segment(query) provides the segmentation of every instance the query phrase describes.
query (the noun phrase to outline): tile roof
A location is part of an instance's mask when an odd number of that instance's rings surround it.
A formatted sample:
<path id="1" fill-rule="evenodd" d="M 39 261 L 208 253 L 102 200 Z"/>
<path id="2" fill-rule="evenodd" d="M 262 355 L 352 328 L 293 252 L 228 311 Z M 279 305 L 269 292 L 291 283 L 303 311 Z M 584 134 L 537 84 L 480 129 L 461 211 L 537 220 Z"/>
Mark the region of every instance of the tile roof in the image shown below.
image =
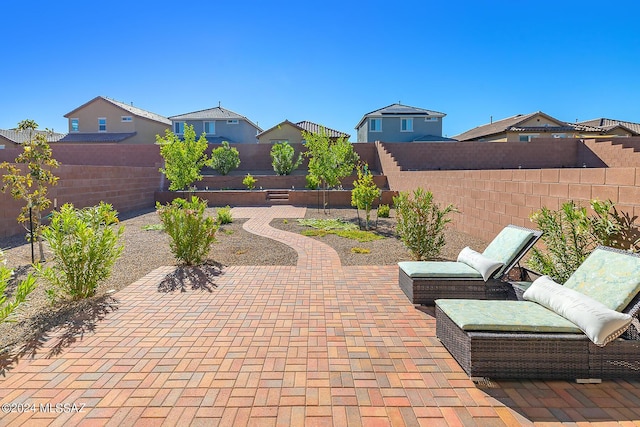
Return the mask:
<path id="1" fill-rule="evenodd" d="M 102 96 L 98 96 L 84 104 L 68 113 L 64 117 L 69 118 L 72 114 L 97 100 L 101 99 L 118 107 L 130 113 L 135 116 L 144 118 L 162 123 L 162 124 L 171 125 L 171 121 L 167 118 L 158 114 L 118 101 Z"/>
<path id="2" fill-rule="evenodd" d="M 15 129 L 5 130 L 0 129 L 0 136 L 1 136 L 17 144 L 21 144 L 29 140 L 29 133 L 25 131 L 20 131 Z M 40 131 L 36 130 L 37 133 L 46 135 L 47 142 L 56 142 L 62 139 L 66 135 L 61 133 L 55 133 L 44 131 Z"/>
<path id="3" fill-rule="evenodd" d="M 362 124 L 367 118 L 372 117 L 397 116 L 424 116 L 443 117 L 447 114 L 439 112 L 400 104 L 401 103 L 395 103 L 368 113 L 364 115 L 356 127 L 356 129 L 360 128 Z"/>
<path id="4" fill-rule="evenodd" d="M 103 133 L 70 133 L 64 136 L 59 142 L 82 142 L 97 143 L 116 142 L 120 142 L 125 140 L 137 134 L 136 132 L 128 133 L 121 133 L 105 132 Z"/>
<path id="5" fill-rule="evenodd" d="M 299 129 L 301 131 L 305 131 L 316 134 L 320 132 L 320 128 L 323 127 L 328 134 L 329 138 L 338 138 L 343 137 L 347 139 L 351 137 L 349 134 L 339 131 L 308 121 L 302 121 L 295 123 L 288 120 L 284 120 L 284 121 L 258 134 L 257 137 L 259 137 L 264 134 L 282 126 L 287 124 L 294 127 Z"/>
<path id="6" fill-rule="evenodd" d="M 542 112 L 538 111 L 530 114 L 519 114 L 514 116 L 476 127 L 468 131 L 452 137 L 454 139 L 461 141 L 466 141 L 473 140 L 497 134 L 511 130 L 516 131 L 523 129 L 518 127 L 518 125 L 537 115 L 541 115 L 550 120 L 557 122 L 559 128 L 566 128 L 568 125 Z M 544 130 L 555 130 L 555 127 L 545 127 Z M 527 126 L 526 130 L 531 130 L 531 128 Z"/>
<path id="7" fill-rule="evenodd" d="M 585 121 L 577 122 L 576 125 L 583 125 L 603 128 L 607 130 L 620 126 L 628 129 L 636 133 L 636 134 L 640 134 L 640 123 L 629 122 L 605 118 L 598 118 L 594 119 Z"/>
<path id="8" fill-rule="evenodd" d="M 218 107 L 182 114 L 169 117 L 170 120 L 175 121 L 218 119 L 234 119 L 243 120 L 247 122 L 255 128 L 262 132 L 260 127 L 252 122 L 246 117 L 234 112 L 218 106 Z"/>

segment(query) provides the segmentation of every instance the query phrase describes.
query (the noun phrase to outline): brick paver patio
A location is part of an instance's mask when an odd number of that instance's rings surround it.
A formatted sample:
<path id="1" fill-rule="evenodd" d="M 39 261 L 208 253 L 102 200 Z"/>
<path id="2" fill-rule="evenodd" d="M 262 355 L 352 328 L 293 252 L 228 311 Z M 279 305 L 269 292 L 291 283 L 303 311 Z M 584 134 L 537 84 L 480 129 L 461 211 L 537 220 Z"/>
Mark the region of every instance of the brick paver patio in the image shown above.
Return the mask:
<path id="1" fill-rule="evenodd" d="M 508 381 L 474 385 L 435 337 L 434 318 L 412 306 L 397 286 L 397 266 L 342 267 L 335 252 L 321 242 L 268 227 L 271 218 L 302 217 L 305 211 L 290 207 L 234 209 L 234 217 L 250 217 L 244 228 L 295 247 L 299 257 L 297 267 L 229 267 L 215 280 L 217 288 L 168 293 L 158 291 L 158 284 L 173 267 L 160 268 L 114 295 L 115 311 L 106 303 L 99 312 L 107 316 L 96 322 L 95 331 L 70 339 L 67 330 L 53 333 L 35 358 L 21 360 L 0 382 L 0 403 L 28 403 L 28 411 L 18 414 L 18 408 L 0 414 L 0 425 L 155 425 L 356 426 L 519 425 L 532 423 L 561 422 L 579 425 L 588 421 L 640 426 L 640 383 L 621 380 L 585 385 L 564 381 Z M 68 404 L 57 411 L 56 403 Z"/>

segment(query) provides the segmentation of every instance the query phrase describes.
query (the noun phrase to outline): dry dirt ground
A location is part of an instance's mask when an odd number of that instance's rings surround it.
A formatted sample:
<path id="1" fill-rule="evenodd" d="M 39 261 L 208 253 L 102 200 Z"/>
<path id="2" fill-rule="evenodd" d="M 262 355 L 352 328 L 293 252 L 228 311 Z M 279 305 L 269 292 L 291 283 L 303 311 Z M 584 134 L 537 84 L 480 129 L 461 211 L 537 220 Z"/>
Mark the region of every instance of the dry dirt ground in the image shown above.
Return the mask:
<path id="1" fill-rule="evenodd" d="M 161 224 L 159 218 L 154 209 L 121 216 L 121 223 L 125 228 L 122 240 L 124 252 L 115 265 L 111 276 L 97 290 L 95 297 L 81 302 L 49 304 L 45 292 L 46 284 L 41 279 L 37 288 L 17 313 L 13 322 L 0 325 L 0 350 L 21 348 L 21 356 L 35 350 L 39 341 L 46 337 L 48 331 L 64 326 L 71 330 L 75 321 L 88 315 L 98 320 L 107 312 L 116 308 L 110 295 L 134 282 L 159 266 L 176 265 L 169 248 L 169 237 L 161 230 L 144 230 L 145 226 Z M 196 281 L 200 275 L 215 275 L 217 270 L 232 265 L 296 265 L 297 255 L 293 249 L 281 243 L 246 232 L 242 227 L 244 220 L 239 219 L 220 228 L 216 235 L 217 241 L 212 247 L 208 267 L 198 273 L 188 270 L 178 270 L 158 287 L 160 292 L 174 291 L 184 286 L 185 279 Z M 379 219 L 373 231 L 382 235 L 385 239 L 368 242 L 361 242 L 333 235 L 314 237 L 326 243 L 338 252 L 343 265 L 391 265 L 403 260 L 411 259 L 410 254 L 395 234 L 395 221 L 393 217 Z M 22 236 L 0 240 L 8 266 L 16 270 L 18 277 L 23 277 L 31 268 L 31 249 Z M 470 236 L 449 229 L 446 234 L 447 244 L 442 253 L 442 259 L 455 259 L 459 251 L 466 245 L 479 250 L 483 249 L 486 243 Z M 353 209 L 332 209 L 328 215 L 314 209 L 307 209 L 306 218 L 339 218 L 358 224 L 358 212 Z M 301 225 L 294 219 L 276 219 L 270 224 L 276 228 L 298 233 L 307 228 Z M 371 253 L 365 254 L 352 253 L 354 247 L 369 249 Z M 208 208 L 208 213 L 214 217 L 216 208 Z M 51 253 L 45 250 L 46 259 L 51 259 Z"/>

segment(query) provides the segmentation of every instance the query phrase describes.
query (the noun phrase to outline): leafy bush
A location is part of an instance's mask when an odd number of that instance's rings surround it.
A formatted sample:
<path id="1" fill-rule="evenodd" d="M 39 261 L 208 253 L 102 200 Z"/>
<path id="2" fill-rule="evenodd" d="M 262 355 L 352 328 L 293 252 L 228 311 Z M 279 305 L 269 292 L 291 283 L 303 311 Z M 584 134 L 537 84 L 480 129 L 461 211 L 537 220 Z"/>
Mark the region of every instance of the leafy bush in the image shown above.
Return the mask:
<path id="1" fill-rule="evenodd" d="M 305 177 L 306 183 L 306 188 L 309 189 L 314 190 L 319 189 L 320 185 L 320 180 L 316 177 L 312 175 L 308 175 Z"/>
<path id="2" fill-rule="evenodd" d="M 397 231 L 401 239 L 416 260 L 428 260 L 435 259 L 440 253 L 445 243 L 444 232 L 446 224 L 450 222 L 449 214 L 457 211 L 453 205 L 448 205 L 442 209 L 433 200 L 433 194 L 418 187 L 413 193 L 413 199 L 408 192 L 402 192 L 394 198 L 397 220 Z"/>
<path id="3" fill-rule="evenodd" d="M 277 175 L 290 175 L 293 170 L 297 169 L 302 162 L 302 153 L 298 154 L 298 159 L 294 160 L 295 154 L 294 148 L 287 142 L 283 142 L 274 144 L 270 152 L 270 154 L 272 161 L 272 165 Z"/>
<path id="4" fill-rule="evenodd" d="M 574 201 L 569 201 L 563 204 L 559 210 L 551 210 L 545 207 L 533 213 L 530 218 L 543 233 L 541 238 L 545 245 L 545 249 L 532 248 L 532 257 L 527 262 L 528 267 L 537 272 L 550 276 L 559 283 L 564 283 L 599 244 L 616 247 L 622 249 L 637 249 L 632 237 L 634 230 L 633 225 L 635 218 L 619 214 L 612 201 L 604 202 L 593 200 L 589 203 L 595 214 L 590 216 L 585 207 L 578 206 Z"/>
<path id="5" fill-rule="evenodd" d="M 12 321 L 11 317 L 22 303 L 25 302 L 28 296 L 35 288 L 36 284 L 36 280 L 34 276 L 30 274 L 22 282 L 17 285 L 14 296 L 12 301 L 8 301 L 6 294 L 8 285 L 10 280 L 13 275 L 13 271 L 6 266 L 6 261 L 3 257 L 3 253 L 0 249 L 0 323 L 7 321 Z"/>
<path id="6" fill-rule="evenodd" d="M 171 237 L 170 249 L 178 262 L 188 265 L 200 265 L 205 260 L 215 239 L 215 234 L 217 230 L 217 226 L 212 218 L 203 216 L 208 203 L 194 196 L 189 201 L 179 198 L 175 199 L 169 204 L 165 205 L 157 204 L 157 211 L 167 233 Z"/>
<path id="7" fill-rule="evenodd" d="M 122 253 L 124 246 L 119 244 L 119 239 L 124 231 L 124 227 L 112 227 L 118 223 L 117 213 L 110 205 L 102 202 L 97 206 L 77 209 L 71 204 L 64 204 L 59 211 L 53 211 L 50 225 L 44 229 L 43 236 L 48 243 L 54 255 L 52 266 L 45 269 L 38 265 L 36 269 L 52 286 L 46 291 L 52 302 L 60 298 L 60 292 L 66 298 L 76 300 L 86 298 L 94 295 L 99 284 L 110 276 L 112 266 Z"/>
<path id="8" fill-rule="evenodd" d="M 165 162 L 164 168 L 159 169 L 170 182 L 169 190 L 182 190 L 188 188 L 193 183 L 202 179 L 201 170 L 203 166 L 207 163 L 207 157 L 205 153 L 208 143 L 203 133 L 196 141 L 196 134 L 192 125 L 185 125 L 183 133 L 183 139 L 167 129 L 164 138 L 156 134 L 156 143 L 160 145 L 160 153 Z"/>
<path id="9" fill-rule="evenodd" d="M 223 141 L 222 146 L 215 149 L 211 152 L 211 157 L 208 161 L 207 165 L 218 171 L 222 175 L 226 175 L 233 170 L 237 168 L 240 164 L 239 152 L 236 148 L 232 148 L 227 141 Z"/>
<path id="10" fill-rule="evenodd" d="M 219 208 L 217 211 L 217 221 L 218 225 L 229 224 L 233 222 L 230 205 L 229 207 L 227 204 L 227 206 L 223 208 Z"/>
<path id="11" fill-rule="evenodd" d="M 361 209 L 365 210 L 365 229 L 369 231 L 370 214 L 372 203 L 381 196 L 381 191 L 374 182 L 373 177 L 366 164 L 363 166 L 358 165 L 357 172 L 357 178 L 354 182 L 354 188 L 351 193 L 351 205 Z"/>
<path id="12" fill-rule="evenodd" d="M 388 204 L 382 204 L 378 207 L 377 212 L 377 216 L 380 218 L 389 218 L 390 214 L 390 208 Z"/>
<path id="13" fill-rule="evenodd" d="M 246 186 L 248 190 L 253 190 L 257 181 L 251 174 L 247 174 L 244 178 L 242 182 Z"/>
<path id="14" fill-rule="evenodd" d="M 367 248 L 357 247 L 353 247 L 352 249 L 351 247 L 351 252 L 357 254 L 368 254 L 372 251 L 371 250 Z"/>

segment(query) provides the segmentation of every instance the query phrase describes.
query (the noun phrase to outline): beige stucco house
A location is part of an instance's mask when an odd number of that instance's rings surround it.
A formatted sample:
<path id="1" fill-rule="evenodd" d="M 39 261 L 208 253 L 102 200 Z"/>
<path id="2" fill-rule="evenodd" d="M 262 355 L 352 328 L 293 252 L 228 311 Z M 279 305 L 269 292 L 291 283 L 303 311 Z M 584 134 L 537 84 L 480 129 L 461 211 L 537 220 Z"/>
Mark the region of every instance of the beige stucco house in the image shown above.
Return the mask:
<path id="1" fill-rule="evenodd" d="M 304 131 L 311 133 L 319 133 L 322 126 L 309 121 L 303 121 L 295 123 L 286 120 L 262 132 L 257 135 L 258 142 L 262 144 L 271 144 L 285 142 L 292 144 L 302 143 L 304 139 L 302 133 Z M 329 137 L 333 139 L 344 138 L 348 140 L 350 135 L 330 128 L 324 127 Z"/>
<path id="2" fill-rule="evenodd" d="M 136 144 L 155 144 L 157 135 L 164 135 L 166 129 L 171 129 L 171 121 L 165 117 L 106 97 L 98 96 L 63 116 L 68 119 L 69 127 L 69 133 L 59 141 L 64 142 L 96 143 L 117 142 Z"/>
<path id="3" fill-rule="evenodd" d="M 537 137 L 552 138 L 585 138 L 637 136 L 638 132 L 622 124 L 607 126 L 599 126 L 587 123 L 570 123 L 562 121 L 539 111 L 524 115 L 520 114 L 477 127 L 451 138 L 462 141 L 497 142 L 528 142 Z"/>

